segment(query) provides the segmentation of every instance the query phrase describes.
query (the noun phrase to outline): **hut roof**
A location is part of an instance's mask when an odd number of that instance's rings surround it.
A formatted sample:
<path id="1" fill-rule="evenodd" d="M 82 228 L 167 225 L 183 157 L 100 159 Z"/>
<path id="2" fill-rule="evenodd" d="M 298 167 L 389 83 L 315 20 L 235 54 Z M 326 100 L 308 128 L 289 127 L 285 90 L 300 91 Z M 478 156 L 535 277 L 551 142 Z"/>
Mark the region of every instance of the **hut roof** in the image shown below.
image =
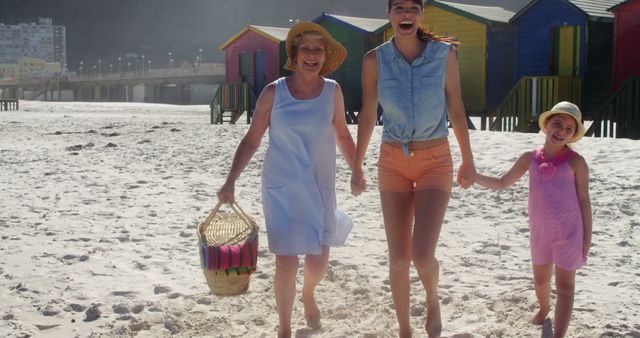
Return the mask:
<path id="1" fill-rule="evenodd" d="M 563 0 L 572 5 L 589 17 L 602 18 L 608 18 L 613 19 L 613 14 L 607 10 L 617 5 L 624 1 L 621 0 Z M 518 17 L 539 0 L 533 0 L 524 8 L 517 13 L 512 19 L 512 21 Z"/>
<path id="2" fill-rule="evenodd" d="M 610 12 L 614 12 L 621 8 L 620 7 L 631 3 L 635 1 L 636 0 L 625 0 L 627 1 L 623 1 L 616 5 L 611 7 L 612 8 L 606 9 Z"/>
<path id="3" fill-rule="evenodd" d="M 327 18 L 335 22 L 346 24 L 359 30 L 365 32 L 372 33 L 376 33 L 381 31 L 387 28 L 390 24 L 387 19 L 380 19 L 372 18 L 356 17 L 337 15 L 322 12 L 321 16 L 320 16 L 312 21 L 317 22 L 324 18 Z"/>
<path id="4" fill-rule="evenodd" d="M 278 40 L 279 41 L 285 41 L 290 28 L 264 26 L 250 25 L 253 27 L 265 33 Z"/>
<path id="5" fill-rule="evenodd" d="M 286 39 L 289 28 L 274 27 L 264 26 L 251 25 L 247 25 L 239 32 L 234 35 L 228 40 L 221 44 L 219 48 L 223 50 L 230 44 L 243 34 L 248 31 L 252 31 L 276 43 L 287 40 Z"/>
<path id="6" fill-rule="evenodd" d="M 634 1 L 635 0 L 625 0 L 627 1 L 623 1 L 607 9 L 607 11 L 612 12 L 614 12 L 619 9 L 619 7 L 623 6 Z"/>
<path id="7" fill-rule="evenodd" d="M 613 14 L 606 10 L 624 1 L 620 0 L 568 0 L 570 2 L 590 16 L 598 17 L 602 17 L 613 18 Z"/>
<path id="8" fill-rule="evenodd" d="M 429 3 L 443 7 L 464 16 L 469 17 L 478 21 L 487 22 L 498 22 L 507 23 L 514 15 L 528 4 L 530 0 L 449 0 L 441 1 L 431 0 Z"/>

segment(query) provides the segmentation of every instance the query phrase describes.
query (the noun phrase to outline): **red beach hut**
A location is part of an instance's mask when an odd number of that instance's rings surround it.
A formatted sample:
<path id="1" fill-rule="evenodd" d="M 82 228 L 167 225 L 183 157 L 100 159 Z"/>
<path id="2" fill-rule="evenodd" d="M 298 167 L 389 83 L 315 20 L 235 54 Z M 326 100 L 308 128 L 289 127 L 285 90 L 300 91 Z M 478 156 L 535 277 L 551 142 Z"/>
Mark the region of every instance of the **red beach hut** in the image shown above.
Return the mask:
<path id="1" fill-rule="evenodd" d="M 614 41 L 613 64 L 613 91 L 617 90 L 630 76 L 640 76 L 640 45 L 638 42 L 638 36 L 640 36 L 640 0 L 628 0 L 610 8 L 609 11 L 614 13 Z"/>

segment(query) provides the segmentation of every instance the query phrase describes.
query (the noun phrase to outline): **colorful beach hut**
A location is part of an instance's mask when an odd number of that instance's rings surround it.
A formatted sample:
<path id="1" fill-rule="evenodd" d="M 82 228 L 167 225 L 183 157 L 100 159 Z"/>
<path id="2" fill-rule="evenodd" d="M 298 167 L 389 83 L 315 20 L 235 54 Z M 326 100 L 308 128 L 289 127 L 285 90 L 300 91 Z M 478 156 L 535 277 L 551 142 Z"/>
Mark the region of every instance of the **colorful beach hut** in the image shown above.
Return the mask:
<path id="1" fill-rule="evenodd" d="M 255 104 L 256 98 L 265 86 L 283 74 L 283 66 L 286 59 L 286 53 L 284 49 L 284 44 L 289 28 L 272 27 L 251 25 L 247 25 L 239 32 L 218 47 L 225 52 L 225 83 L 220 85 L 211 103 L 211 123 L 221 123 L 226 122 L 235 123 L 242 114 L 247 113 L 247 123 L 250 122 Z"/>
<path id="2" fill-rule="evenodd" d="M 612 94 L 602 106 L 594 112 L 593 121 L 586 134 L 595 136 L 640 139 L 640 48 L 638 37 L 640 33 L 640 0 L 626 0 L 608 9 L 614 14 L 612 90 Z"/>
<path id="3" fill-rule="evenodd" d="M 392 33 L 392 29 L 390 23 L 385 19 L 379 19 L 334 15 L 326 13 L 322 13 L 319 17 L 315 18 L 313 21 L 324 27 L 338 41 L 344 45 L 347 50 L 347 58 L 340 68 L 329 76 L 338 82 L 342 88 L 345 100 L 345 107 L 348 113 L 351 123 L 356 121 L 354 112 L 360 111 L 362 99 L 361 74 L 363 57 L 367 51 L 376 47 L 391 37 Z"/>
<path id="4" fill-rule="evenodd" d="M 626 79 L 632 76 L 640 77 L 640 71 L 640 39 L 640 0 L 628 0 L 610 8 L 609 11 L 614 14 L 614 33 L 613 38 L 614 42 L 613 53 L 613 90 L 617 89 L 624 83 Z"/>
<path id="5" fill-rule="evenodd" d="M 225 61 L 226 71 L 225 78 L 227 83 L 249 83 L 257 95 L 270 82 L 278 78 L 282 73 L 282 68 L 286 59 L 286 54 L 284 50 L 284 44 L 289 28 L 272 27 L 251 25 L 247 25 L 242 30 L 219 46 L 225 53 Z"/>
<path id="6" fill-rule="evenodd" d="M 458 51 L 458 58 L 463 99 L 468 113 L 476 115 L 484 115 L 488 111 L 492 111 L 500 102 L 516 82 L 516 32 L 515 27 L 509 24 L 509 20 L 520 10 L 526 6 L 529 0 L 463 0 L 441 1 L 430 0 L 426 2 L 423 21 L 426 26 L 434 30 L 439 34 L 455 37 L 460 43 Z"/>
<path id="7" fill-rule="evenodd" d="M 581 107 L 587 117 L 606 101 L 611 91 L 612 59 L 613 14 L 606 10 L 621 2 L 617 0 L 533 0 L 509 21 L 517 27 L 517 78 L 528 76 L 549 76 L 576 77 L 581 80 Z"/>

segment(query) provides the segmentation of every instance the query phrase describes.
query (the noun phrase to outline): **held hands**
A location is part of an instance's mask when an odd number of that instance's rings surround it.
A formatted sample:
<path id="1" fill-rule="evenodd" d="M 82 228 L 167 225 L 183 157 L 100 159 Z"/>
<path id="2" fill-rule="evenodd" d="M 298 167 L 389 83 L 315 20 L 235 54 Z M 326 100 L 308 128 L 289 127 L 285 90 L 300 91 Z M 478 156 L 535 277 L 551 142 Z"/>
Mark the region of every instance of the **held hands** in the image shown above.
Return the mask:
<path id="1" fill-rule="evenodd" d="M 352 195 L 357 196 L 358 196 L 363 192 L 366 190 L 366 181 L 364 177 L 363 171 L 361 165 L 353 170 L 350 182 L 351 190 Z"/>
<path id="2" fill-rule="evenodd" d="M 469 164 L 463 161 L 458 171 L 457 180 L 458 184 L 464 189 L 471 187 L 475 182 L 476 178 L 476 171 L 474 163 L 472 162 Z"/>
<path id="3" fill-rule="evenodd" d="M 235 189 L 235 184 L 236 183 L 227 181 L 221 188 L 217 193 L 217 196 L 220 202 L 228 204 L 232 204 L 235 203 L 234 191 Z"/>

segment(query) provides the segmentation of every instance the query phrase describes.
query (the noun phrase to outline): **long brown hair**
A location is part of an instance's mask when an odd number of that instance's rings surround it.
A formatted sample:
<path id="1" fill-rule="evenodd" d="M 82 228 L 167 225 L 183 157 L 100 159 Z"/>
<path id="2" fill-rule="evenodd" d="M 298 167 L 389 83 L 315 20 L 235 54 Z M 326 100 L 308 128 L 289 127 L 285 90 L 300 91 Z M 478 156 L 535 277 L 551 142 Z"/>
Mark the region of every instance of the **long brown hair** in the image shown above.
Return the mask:
<path id="1" fill-rule="evenodd" d="M 435 29 L 427 28 L 422 22 L 417 29 L 417 33 L 418 39 L 425 42 L 430 41 L 439 41 L 446 42 L 450 44 L 455 47 L 459 46 L 459 41 L 456 40 L 455 37 L 449 36 L 440 35 L 435 32 Z M 419 5 L 424 10 L 424 5 L 422 0 L 410 0 L 415 4 Z M 394 0 L 388 0 L 388 12 L 390 12 L 393 4 Z"/>

